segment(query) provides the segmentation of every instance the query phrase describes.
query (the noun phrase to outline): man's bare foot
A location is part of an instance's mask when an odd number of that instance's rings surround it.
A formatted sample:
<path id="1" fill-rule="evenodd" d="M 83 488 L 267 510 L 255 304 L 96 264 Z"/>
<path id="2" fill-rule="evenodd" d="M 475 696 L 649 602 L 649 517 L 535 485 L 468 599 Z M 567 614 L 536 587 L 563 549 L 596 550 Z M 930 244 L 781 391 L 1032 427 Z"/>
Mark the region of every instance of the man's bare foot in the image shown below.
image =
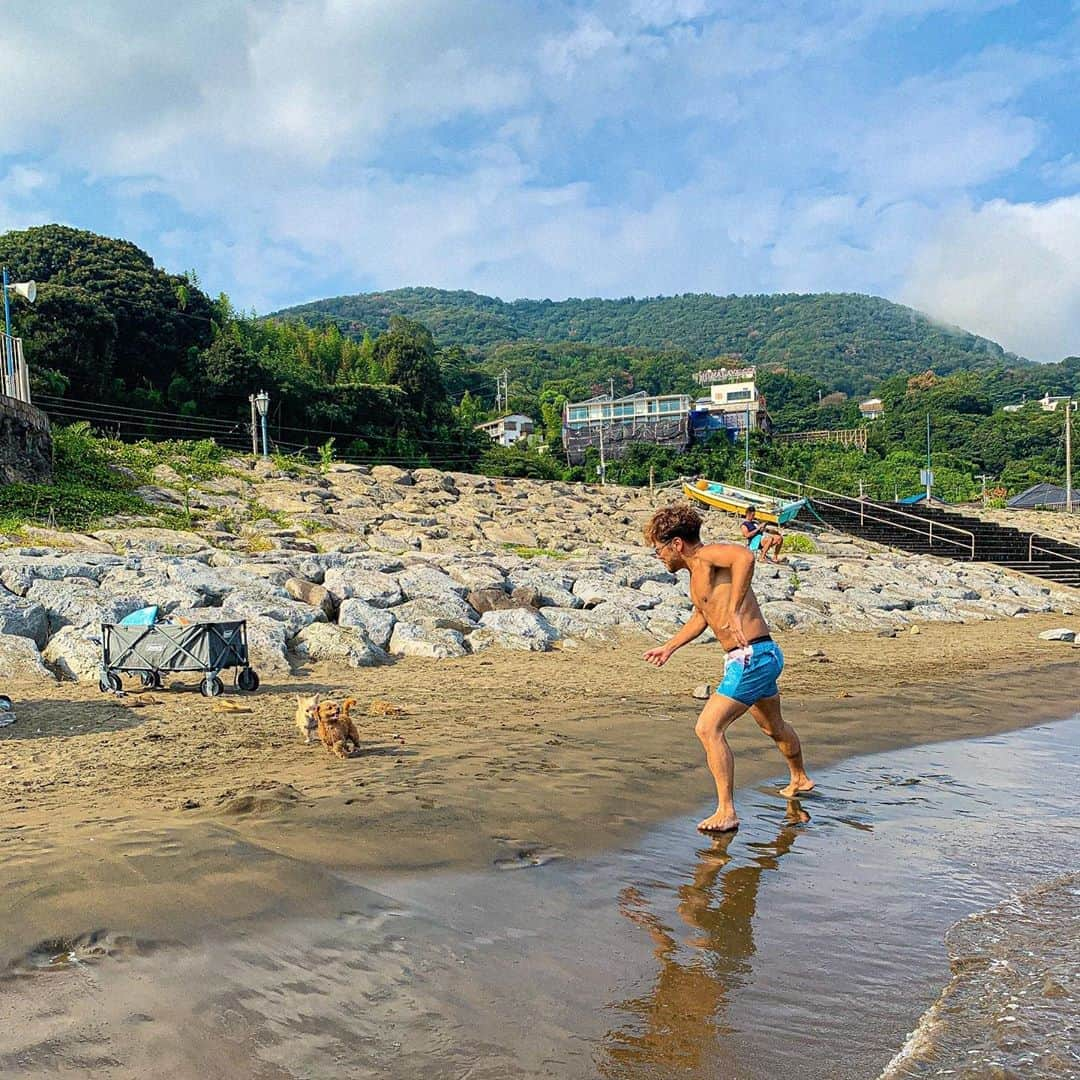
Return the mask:
<path id="1" fill-rule="evenodd" d="M 779 794 L 788 798 L 792 798 L 801 794 L 806 794 L 815 789 L 815 782 L 804 774 L 801 777 L 793 778 L 789 784 L 779 790 Z"/>
<path id="2" fill-rule="evenodd" d="M 733 814 L 722 814 L 718 812 L 698 823 L 697 829 L 705 833 L 724 833 L 733 832 L 739 828 L 739 819 Z"/>

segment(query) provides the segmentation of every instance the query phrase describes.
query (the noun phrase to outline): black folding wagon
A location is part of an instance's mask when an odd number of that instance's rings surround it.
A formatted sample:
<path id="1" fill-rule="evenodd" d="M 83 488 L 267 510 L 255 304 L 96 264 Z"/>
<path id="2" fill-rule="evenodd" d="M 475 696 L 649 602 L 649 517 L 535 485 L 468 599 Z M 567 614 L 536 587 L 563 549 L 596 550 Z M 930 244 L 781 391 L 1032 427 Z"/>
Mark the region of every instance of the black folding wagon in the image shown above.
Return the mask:
<path id="1" fill-rule="evenodd" d="M 156 623 L 149 625 L 102 624 L 102 667 L 98 686 L 102 692 L 120 691 L 122 675 L 139 676 L 143 687 L 159 689 L 163 686 L 162 675 L 172 673 L 203 673 L 201 691 L 204 696 L 215 697 L 225 690 L 219 673 L 227 669 L 236 669 L 235 684 L 240 691 L 253 692 L 259 687 L 259 676 L 250 665 L 245 620 L 182 624 Z"/>

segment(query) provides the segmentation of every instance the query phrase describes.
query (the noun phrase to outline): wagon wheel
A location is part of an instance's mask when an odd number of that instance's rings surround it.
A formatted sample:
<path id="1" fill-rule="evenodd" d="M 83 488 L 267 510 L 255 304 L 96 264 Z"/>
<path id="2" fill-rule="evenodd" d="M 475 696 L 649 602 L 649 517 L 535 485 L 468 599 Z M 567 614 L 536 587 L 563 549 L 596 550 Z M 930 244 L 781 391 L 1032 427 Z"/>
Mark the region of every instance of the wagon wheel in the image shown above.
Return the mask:
<path id="1" fill-rule="evenodd" d="M 162 689 L 162 679 L 160 673 L 156 671 L 148 671 L 142 673 L 140 679 L 142 686 L 149 689 Z"/>
<path id="2" fill-rule="evenodd" d="M 208 675 L 203 681 L 200 688 L 202 694 L 206 697 L 215 697 L 221 695 L 224 690 L 224 685 L 221 679 L 216 676 Z"/>
<path id="3" fill-rule="evenodd" d="M 100 676 L 99 681 L 99 688 L 103 693 L 118 692 L 122 689 L 122 681 L 119 675 L 114 672 L 103 671 Z"/>
<path id="4" fill-rule="evenodd" d="M 239 689 L 246 692 L 253 692 L 258 689 L 260 682 L 258 674 L 251 667 L 246 667 L 241 669 L 237 675 L 236 682 Z"/>

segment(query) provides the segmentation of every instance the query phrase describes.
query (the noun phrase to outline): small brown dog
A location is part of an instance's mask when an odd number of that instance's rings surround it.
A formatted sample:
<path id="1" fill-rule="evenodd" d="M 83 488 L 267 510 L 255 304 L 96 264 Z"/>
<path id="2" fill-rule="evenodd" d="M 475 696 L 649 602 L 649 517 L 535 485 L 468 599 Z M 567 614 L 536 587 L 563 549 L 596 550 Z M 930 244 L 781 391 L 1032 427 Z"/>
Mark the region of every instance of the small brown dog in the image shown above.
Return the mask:
<path id="1" fill-rule="evenodd" d="M 354 722 L 350 718 L 351 707 L 356 704 L 356 699 L 347 698 L 339 708 L 335 702 L 322 702 L 317 707 L 318 715 L 317 723 L 319 736 L 328 750 L 340 757 L 344 758 L 359 749 L 359 735 Z"/>
<path id="2" fill-rule="evenodd" d="M 309 745 L 315 732 L 328 750 L 342 758 L 350 756 L 351 752 L 359 749 L 359 734 L 350 716 L 350 710 L 356 703 L 356 699 L 348 698 L 340 706 L 332 700 L 321 701 L 319 693 L 309 696 L 298 696 L 295 723 Z"/>

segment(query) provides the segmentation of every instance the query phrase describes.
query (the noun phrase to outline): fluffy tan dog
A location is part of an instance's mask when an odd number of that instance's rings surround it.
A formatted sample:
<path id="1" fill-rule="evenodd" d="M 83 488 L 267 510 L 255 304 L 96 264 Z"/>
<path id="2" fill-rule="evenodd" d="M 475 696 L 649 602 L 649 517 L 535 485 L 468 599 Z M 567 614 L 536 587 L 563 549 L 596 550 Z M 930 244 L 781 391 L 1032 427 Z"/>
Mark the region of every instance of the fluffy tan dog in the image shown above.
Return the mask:
<path id="1" fill-rule="evenodd" d="M 343 758 L 350 756 L 351 752 L 359 749 L 359 734 L 350 716 L 351 707 L 356 704 L 356 699 L 347 698 L 339 708 L 335 702 L 327 701 L 316 705 L 318 733 L 326 748 L 336 755 Z"/>
<path id="2" fill-rule="evenodd" d="M 310 696 L 298 696 L 295 722 L 306 744 L 310 744 L 318 726 L 318 708 L 320 695 L 317 693 Z"/>

